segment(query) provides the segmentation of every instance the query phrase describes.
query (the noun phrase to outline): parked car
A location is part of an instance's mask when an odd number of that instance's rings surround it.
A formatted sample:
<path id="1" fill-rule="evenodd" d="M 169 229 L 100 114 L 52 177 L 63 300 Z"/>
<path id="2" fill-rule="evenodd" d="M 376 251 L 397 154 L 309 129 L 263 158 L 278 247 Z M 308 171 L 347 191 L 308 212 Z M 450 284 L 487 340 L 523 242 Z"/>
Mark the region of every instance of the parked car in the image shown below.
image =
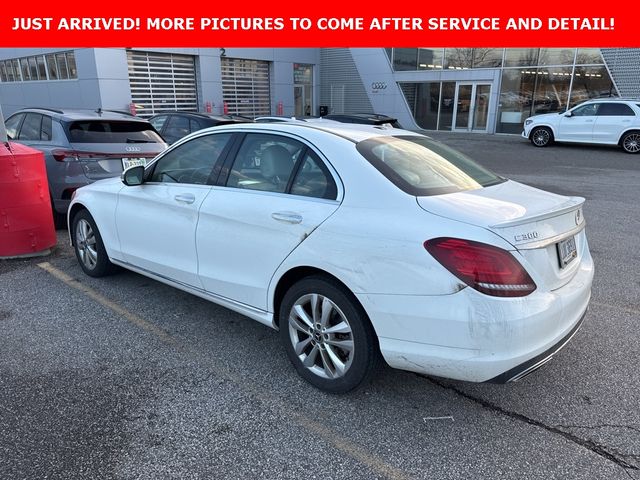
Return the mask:
<path id="1" fill-rule="evenodd" d="M 124 168 L 134 165 L 143 165 L 167 147 L 158 133 L 148 121 L 125 113 L 98 109 L 94 111 L 82 110 L 38 108 L 28 108 L 17 111 L 6 119 L 7 134 L 14 140 L 42 151 L 44 153 L 55 224 L 58 228 L 63 225 L 72 194 L 78 188 L 97 180 L 120 175 Z"/>
<path id="2" fill-rule="evenodd" d="M 590 144 L 619 145 L 626 153 L 640 153 L 640 100 L 627 100 L 609 98 L 589 100 L 565 112 L 538 115 L 525 119 L 522 137 L 529 139 L 534 146 L 544 147 L 555 141 Z"/>
<path id="3" fill-rule="evenodd" d="M 78 190 L 69 209 L 70 234 L 81 269 L 94 278 L 113 272 L 114 266 L 124 267 L 224 306 L 278 330 L 287 353 L 299 374 L 319 389 L 344 393 L 367 382 L 384 359 L 391 367 L 462 380 L 504 382 L 519 379 L 549 360 L 578 331 L 589 303 L 594 268 L 584 231 L 583 198 L 557 195 L 502 178 L 453 149 L 414 132 L 348 124 L 259 123 L 222 126 L 197 132 L 175 144 L 149 165 L 129 168 L 121 179 L 106 180 Z"/>
<path id="4" fill-rule="evenodd" d="M 185 112 L 168 112 L 155 115 L 149 118 L 150 122 L 160 133 L 168 144 L 172 144 L 186 135 L 205 128 L 221 125 L 252 122 L 250 118 L 237 115 L 216 115 L 207 113 Z"/>
<path id="5" fill-rule="evenodd" d="M 388 124 L 395 128 L 402 128 L 397 119 L 383 114 L 365 113 L 356 113 L 354 114 L 331 114 L 323 116 L 322 118 L 336 121 L 344 123 L 366 124 L 373 125 L 381 125 Z"/>

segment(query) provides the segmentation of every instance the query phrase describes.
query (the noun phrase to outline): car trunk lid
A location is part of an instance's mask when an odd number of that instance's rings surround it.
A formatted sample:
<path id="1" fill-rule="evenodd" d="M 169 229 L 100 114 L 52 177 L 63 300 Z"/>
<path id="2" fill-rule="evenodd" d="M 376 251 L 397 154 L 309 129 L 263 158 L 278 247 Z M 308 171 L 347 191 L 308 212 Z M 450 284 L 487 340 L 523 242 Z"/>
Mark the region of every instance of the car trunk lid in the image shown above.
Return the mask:
<path id="1" fill-rule="evenodd" d="M 584 199 L 580 197 L 567 197 L 547 192 L 512 181 L 507 181 L 500 184 L 485 188 L 438 196 L 417 197 L 418 204 L 425 210 L 437 215 L 485 228 L 497 234 L 508 242 L 523 256 L 532 272 L 550 290 L 557 289 L 569 282 L 578 269 L 586 244 L 584 229 L 585 224 L 582 209 Z"/>

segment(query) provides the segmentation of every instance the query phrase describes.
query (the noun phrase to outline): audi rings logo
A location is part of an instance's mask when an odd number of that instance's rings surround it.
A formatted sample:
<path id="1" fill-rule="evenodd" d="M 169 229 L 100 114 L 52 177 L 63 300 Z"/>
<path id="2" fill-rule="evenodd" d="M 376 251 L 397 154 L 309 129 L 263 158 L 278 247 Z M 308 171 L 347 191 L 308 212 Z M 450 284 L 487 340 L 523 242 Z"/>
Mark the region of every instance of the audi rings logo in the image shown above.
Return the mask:
<path id="1" fill-rule="evenodd" d="M 373 90 L 383 90 L 387 88 L 387 86 L 386 82 L 372 82 L 371 86 Z"/>
<path id="2" fill-rule="evenodd" d="M 142 149 L 139 147 L 131 146 L 127 146 L 126 148 L 125 146 L 125 151 L 130 152 L 141 152 Z"/>

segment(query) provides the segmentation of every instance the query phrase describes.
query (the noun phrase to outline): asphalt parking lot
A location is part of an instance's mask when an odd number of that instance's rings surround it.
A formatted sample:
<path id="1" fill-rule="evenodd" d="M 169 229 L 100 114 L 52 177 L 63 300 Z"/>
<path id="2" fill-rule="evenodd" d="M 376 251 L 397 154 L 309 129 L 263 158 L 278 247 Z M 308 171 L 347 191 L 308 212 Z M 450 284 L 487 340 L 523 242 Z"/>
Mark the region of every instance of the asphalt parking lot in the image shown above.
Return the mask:
<path id="1" fill-rule="evenodd" d="M 335 396 L 321 393 L 300 379 L 288 362 L 276 332 L 228 310 L 133 273 L 126 272 L 96 280 L 83 275 L 66 240 L 66 231 L 58 231 L 58 245 L 52 255 L 36 259 L 0 261 L 0 478 L 121 478 L 126 479 L 179 478 L 466 479 L 640 479 L 640 350 L 637 337 L 640 317 L 640 255 L 638 251 L 640 158 L 611 148 L 556 145 L 538 150 L 519 137 L 433 133 L 434 137 L 466 152 L 501 175 L 557 193 L 586 197 L 587 234 L 596 266 L 592 303 L 584 325 L 571 343 L 544 368 L 510 385 L 474 384 L 425 377 L 388 368 L 371 385 L 351 395 Z"/>

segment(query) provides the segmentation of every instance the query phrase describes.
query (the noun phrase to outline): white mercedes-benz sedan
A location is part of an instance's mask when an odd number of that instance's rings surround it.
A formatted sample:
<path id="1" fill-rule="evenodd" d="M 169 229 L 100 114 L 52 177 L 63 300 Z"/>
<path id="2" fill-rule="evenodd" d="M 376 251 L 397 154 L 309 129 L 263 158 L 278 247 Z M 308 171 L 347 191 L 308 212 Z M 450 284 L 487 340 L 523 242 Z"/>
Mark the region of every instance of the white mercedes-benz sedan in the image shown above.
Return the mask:
<path id="1" fill-rule="evenodd" d="M 280 331 L 283 346 L 298 373 L 317 388 L 336 393 L 352 390 L 371 378 L 383 360 L 395 368 L 473 382 L 506 382 L 521 378 L 547 361 L 572 338 L 582 323 L 589 302 L 594 269 L 584 230 L 583 198 L 552 194 L 500 177 L 460 153 L 423 135 L 393 128 L 341 124 L 266 123 L 222 126 L 199 131 L 179 141 L 148 165 L 129 168 L 120 178 L 103 180 L 77 190 L 68 212 L 70 236 L 80 265 L 86 274 L 98 277 L 112 272 L 115 266 L 121 266 L 225 306 Z"/>

